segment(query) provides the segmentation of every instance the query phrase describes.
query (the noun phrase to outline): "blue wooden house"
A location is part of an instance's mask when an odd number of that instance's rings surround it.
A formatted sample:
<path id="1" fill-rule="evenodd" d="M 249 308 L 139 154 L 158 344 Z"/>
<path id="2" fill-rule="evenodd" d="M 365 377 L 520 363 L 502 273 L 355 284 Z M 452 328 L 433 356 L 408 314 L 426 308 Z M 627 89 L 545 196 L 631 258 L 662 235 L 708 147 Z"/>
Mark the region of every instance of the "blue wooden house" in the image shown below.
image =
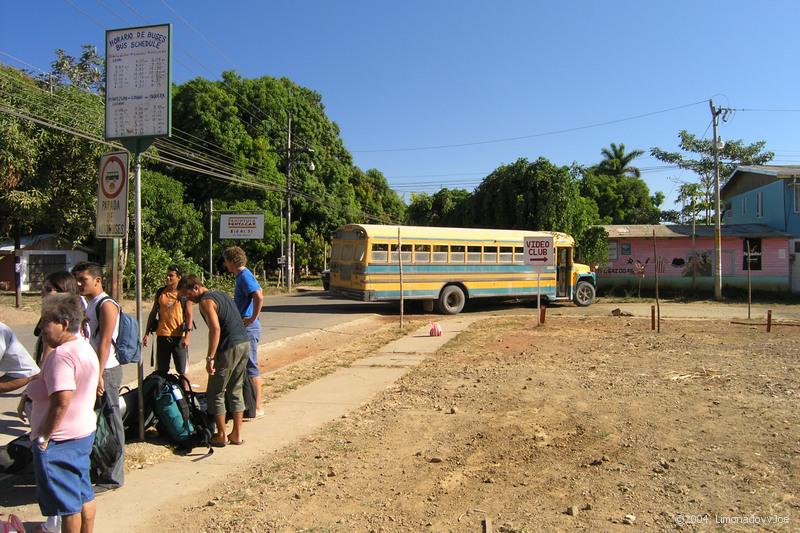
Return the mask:
<path id="1" fill-rule="evenodd" d="M 800 166 L 758 165 L 760 166 L 740 166 L 736 168 L 720 191 L 720 196 L 725 205 L 723 219 L 724 225 L 749 224 L 766 225 L 789 235 L 789 252 L 791 287 L 794 294 L 800 292 Z"/>

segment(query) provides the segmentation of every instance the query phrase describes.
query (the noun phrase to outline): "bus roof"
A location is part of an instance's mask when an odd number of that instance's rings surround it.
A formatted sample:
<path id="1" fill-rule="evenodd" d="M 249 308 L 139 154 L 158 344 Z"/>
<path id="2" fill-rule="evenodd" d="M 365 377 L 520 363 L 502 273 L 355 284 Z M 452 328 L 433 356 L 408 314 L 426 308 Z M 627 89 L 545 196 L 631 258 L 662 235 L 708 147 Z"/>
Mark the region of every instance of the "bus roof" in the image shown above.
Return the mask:
<path id="1" fill-rule="evenodd" d="M 363 230 L 367 238 L 376 239 L 397 240 L 399 228 L 401 239 L 418 240 L 478 241 L 491 240 L 508 243 L 514 242 L 522 245 L 524 238 L 530 236 L 553 236 L 556 246 L 574 246 L 574 240 L 570 235 L 558 232 L 523 230 L 433 227 L 362 224 L 348 224 L 339 229 L 346 231 Z"/>

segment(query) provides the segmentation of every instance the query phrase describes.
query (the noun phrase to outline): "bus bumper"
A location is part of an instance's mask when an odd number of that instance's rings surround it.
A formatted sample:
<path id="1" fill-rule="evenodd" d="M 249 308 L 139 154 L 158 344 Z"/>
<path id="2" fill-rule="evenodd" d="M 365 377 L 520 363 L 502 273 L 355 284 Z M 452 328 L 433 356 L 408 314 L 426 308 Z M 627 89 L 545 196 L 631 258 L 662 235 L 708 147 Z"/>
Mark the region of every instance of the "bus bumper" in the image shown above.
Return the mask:
<path id="1" fill-rule="evenodd" d="M 329 292 L 334 296 L 353 300 L 369 302 L 376 301 L 374 291 L 366 291 L 337 287 L 331 287 Z"/>

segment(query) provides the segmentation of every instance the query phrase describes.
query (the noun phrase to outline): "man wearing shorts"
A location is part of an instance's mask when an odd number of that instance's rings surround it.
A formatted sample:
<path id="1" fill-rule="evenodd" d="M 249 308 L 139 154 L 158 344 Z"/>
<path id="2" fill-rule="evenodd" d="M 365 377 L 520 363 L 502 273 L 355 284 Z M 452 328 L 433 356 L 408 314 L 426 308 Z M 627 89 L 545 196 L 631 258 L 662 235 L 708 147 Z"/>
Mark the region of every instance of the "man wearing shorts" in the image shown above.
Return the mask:
<path id="1" fill-rule="evenodd" d="M 243 384 L 250 346 L 248 336 L 237 309 L 229 296 L 221 291 L 210 291 L 203 284 L 201 279 L 195 275 L 187 275 L 180 280 L 178 287 L 180 295 L 197 304 L 209 330 L 209 338 L 206 362 L 206 369 L 209 376 L 207 390 L 207 412 L 215 418 L 216 432 L 210 443 L 214 447 L 222 447 L 228 444 L 238 445 L 244 443 L 241 431 L 245 406 L 243 394 Z M 226 399 L 233 419 L 233 431 L 226 436 Z"/>
<path id="2" fill-rule="evenodd" d="M 246 267 L 247 259 L 245 252 L 239 246 L 233 246 L 224 250 L 223 254 L 225 267 L 235 276 L 234 302 L 241 316 L 250 340 L 250 349 L 247 367 L 247 374 L 252 384 L 255 394 L 256 411 L 255 418 L 260 418 L 264 416 L 262 405 L 262 380 L 260 373 L 258 355 L 258 345 L 260 340 L 261 330 L 259 315 L 264 299 L 261 287 L 250 270 Z"/>

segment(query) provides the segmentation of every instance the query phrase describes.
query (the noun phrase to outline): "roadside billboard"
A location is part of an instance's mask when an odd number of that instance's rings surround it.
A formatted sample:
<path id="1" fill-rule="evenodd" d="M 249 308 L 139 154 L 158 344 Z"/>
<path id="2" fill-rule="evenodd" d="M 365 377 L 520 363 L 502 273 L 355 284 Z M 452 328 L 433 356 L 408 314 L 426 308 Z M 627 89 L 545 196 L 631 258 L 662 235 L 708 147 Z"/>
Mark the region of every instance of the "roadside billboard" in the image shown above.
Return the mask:
<path id="1" fill-rule="evenodd" d="M 222 214 L 220 217 L 220 233 L 219 235 L 221 239 L 264 239 L 264 214 Z"/>

